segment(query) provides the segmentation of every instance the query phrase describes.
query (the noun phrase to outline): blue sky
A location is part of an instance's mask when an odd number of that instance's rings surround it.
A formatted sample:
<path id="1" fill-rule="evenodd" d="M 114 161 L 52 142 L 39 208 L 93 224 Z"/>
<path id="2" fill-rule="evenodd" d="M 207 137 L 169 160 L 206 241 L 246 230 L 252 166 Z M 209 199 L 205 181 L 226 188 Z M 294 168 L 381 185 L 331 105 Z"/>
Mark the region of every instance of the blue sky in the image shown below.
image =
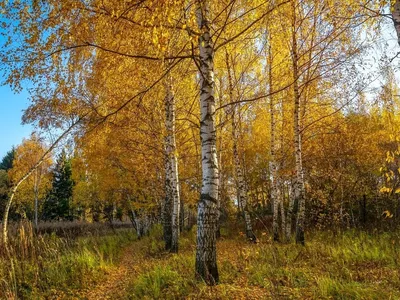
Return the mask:
<path id="1" fill-rule="evenodd" d="M 29 96 L 27 91 L 24 91 L 19 94 L 15 94 L 8 86 L 0 86 L 0 159 L 11 149 L 13 145 L 16 146 L 21 143 L 23 138 L 29 136 L 33 128 L 29 125 L 21 126 L 21 118 L 23 113 L 23 109 L 27 108 L 29 101 Z"/>

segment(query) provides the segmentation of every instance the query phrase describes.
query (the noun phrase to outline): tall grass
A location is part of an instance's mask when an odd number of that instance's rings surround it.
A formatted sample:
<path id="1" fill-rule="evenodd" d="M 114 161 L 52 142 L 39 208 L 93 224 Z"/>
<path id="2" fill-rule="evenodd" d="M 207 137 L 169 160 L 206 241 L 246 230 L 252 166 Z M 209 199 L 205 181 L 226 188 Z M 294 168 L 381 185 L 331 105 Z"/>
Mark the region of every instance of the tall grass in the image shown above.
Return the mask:
<path id="1" fill-rule="evenodd" d="M 195 228 L 190 232 L 185 232 L 180 239 L 180 254 L 172 254 L 165 251 L 162 239 L 162 228 L 156 225 L 149 235 L 134 243 L 135 237 L 131 230 L 119 230 L 117 234 L 107 235 L 95 235 L 77 238 L 61 238 L 55 235 L 36 235 L 28 223 L 18 229 L 10 240 L 10 253 L 0 248 L 0 298 L 18 299 L 71 298 L 77 297 L 74 291 L 93 288 L 107 276 L 107 270 L 118 262 L 123 247 L 129 243 L 131 251 L 135 251 L 135 259 L 128 261 L 135 271 L 129 273 L 128 285 L 124 299 L 311 299 L 400 299 L 400 233 L 349 231 L 339 234 L 328 232 L 316 232 L 309 235 L 305 247 L 294 244 L 273 243 L 268 235 L 260 235 L 260 241 L 257 245 L 247 243 L 243 237 L 233 232 L 222 230 L 222 237 L 218 243 L 218 260 L 221 283 L 215 287 L 208 287 L 205 283 L 196 281 L 194 272 L 195 244 L 196 237 Z"/>
<path id="2" fill-rule="evenodd" d="M 119 230 L 117 234 L 103 236 L 95 235 L 87 237 L 71 238 L 61 238 L 54 234 L 36 235 L 30 223 L 24 223 L 19 227 L 14 235 L 9 239 L 9 252 L 4 247 L 0 248 L 0 298 L 17 299 L 46 298 L 45 297 L 68 295 L 75 289 L 80 289 L 91 285 L 93 281 L 99 280 L 103 273 L 100 271 L 117 260 L 121 249 L 124 245 L 135 239 L 135 235 L 129 230 Z"/>
<path id="3" fill-rule="evenodd" d="M 195 241 L 192 233 L 183 236 L 180 253 L 176 255 L 152 255 L 149 259 L 149 265 L 153 260 L 153 266 L 148 268 L 139 276 L 132 280 L 129 296 L 133 299 L 241 299 L 400 299 L 400 280 L 399 276 L 400 242 L 399 233 L 369 233 L 357 231 L 350 231 L 337 235 L 327 232 L 316 232 L 309 236 L 305 247 L 293 244 L 285 244 L 273 243 L 268 236 L 263 236 L 257 245 L 248 244 L 240 237 L 224 237 L 218 243 L 218 255 L 221 283 L 215 287 L 208 287 L 203 283 L 194 281 L 194 249 Z M 144 243 L 150 243 L 152 238 L 148 238 Z"/>

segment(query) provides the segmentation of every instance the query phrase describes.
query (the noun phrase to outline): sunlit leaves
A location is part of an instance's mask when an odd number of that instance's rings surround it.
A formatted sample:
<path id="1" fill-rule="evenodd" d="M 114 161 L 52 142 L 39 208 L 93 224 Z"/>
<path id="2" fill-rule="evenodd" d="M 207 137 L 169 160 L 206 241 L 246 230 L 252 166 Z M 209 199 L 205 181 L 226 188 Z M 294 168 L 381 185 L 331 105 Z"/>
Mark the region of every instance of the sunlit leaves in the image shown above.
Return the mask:
<path id="1" fill-rule="evenodd" d="M 48 157 L 34 172 L 32 176 L 22 183 L 15 197 L 17 203 L 22 203 L 26 206 L 32 208 L 34 203 L 34 198 L 42 199 L 46 195 L 51 183 L 51 176 L 50 169 L 52 161 L 51 157 Z M 9 177 L 12 183 L 19 179 L 33 167 L 47 149 L 46 146 L 37 135 L 33 134 L 29 139 L 25 139 L 20 146 L 15 149 L 15 157 L 13 163 L 13 168 L 9 172 Z"/>

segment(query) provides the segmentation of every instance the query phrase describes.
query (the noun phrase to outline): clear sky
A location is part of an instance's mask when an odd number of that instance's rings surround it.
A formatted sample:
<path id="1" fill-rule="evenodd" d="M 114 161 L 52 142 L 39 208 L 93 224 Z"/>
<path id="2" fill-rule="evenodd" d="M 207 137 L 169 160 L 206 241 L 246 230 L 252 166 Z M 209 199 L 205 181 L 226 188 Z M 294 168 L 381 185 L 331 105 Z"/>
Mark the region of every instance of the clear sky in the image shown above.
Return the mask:
<path id="1" fill-rule="evenodd" d="M 11 149 L 13 145 L 16 146 L 21 143 L 23 138 L 29 136 L 32 130 L 30 125 L 21 126 L 21 118 L 23 113 L 23 109 L 27 108 L 29 101 L 29 96 L 27 91 L 24 91 L 19 94 L 14 94 L 8 86 L 0 86 L 0 159 Z"/>

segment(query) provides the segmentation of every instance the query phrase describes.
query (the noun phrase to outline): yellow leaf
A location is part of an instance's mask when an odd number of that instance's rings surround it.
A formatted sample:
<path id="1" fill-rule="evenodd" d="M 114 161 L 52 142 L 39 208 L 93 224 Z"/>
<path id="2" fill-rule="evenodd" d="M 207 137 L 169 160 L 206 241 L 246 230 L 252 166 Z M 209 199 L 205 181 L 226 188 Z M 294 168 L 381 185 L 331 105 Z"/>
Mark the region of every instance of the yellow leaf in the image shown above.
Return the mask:
<path id="1" fill-rule="evenodd" d="M 389 210 L 387 210 L 385 211 L 381 214 L 385 216 L 385 218 L 392 218 L 393 216 Z"/>

